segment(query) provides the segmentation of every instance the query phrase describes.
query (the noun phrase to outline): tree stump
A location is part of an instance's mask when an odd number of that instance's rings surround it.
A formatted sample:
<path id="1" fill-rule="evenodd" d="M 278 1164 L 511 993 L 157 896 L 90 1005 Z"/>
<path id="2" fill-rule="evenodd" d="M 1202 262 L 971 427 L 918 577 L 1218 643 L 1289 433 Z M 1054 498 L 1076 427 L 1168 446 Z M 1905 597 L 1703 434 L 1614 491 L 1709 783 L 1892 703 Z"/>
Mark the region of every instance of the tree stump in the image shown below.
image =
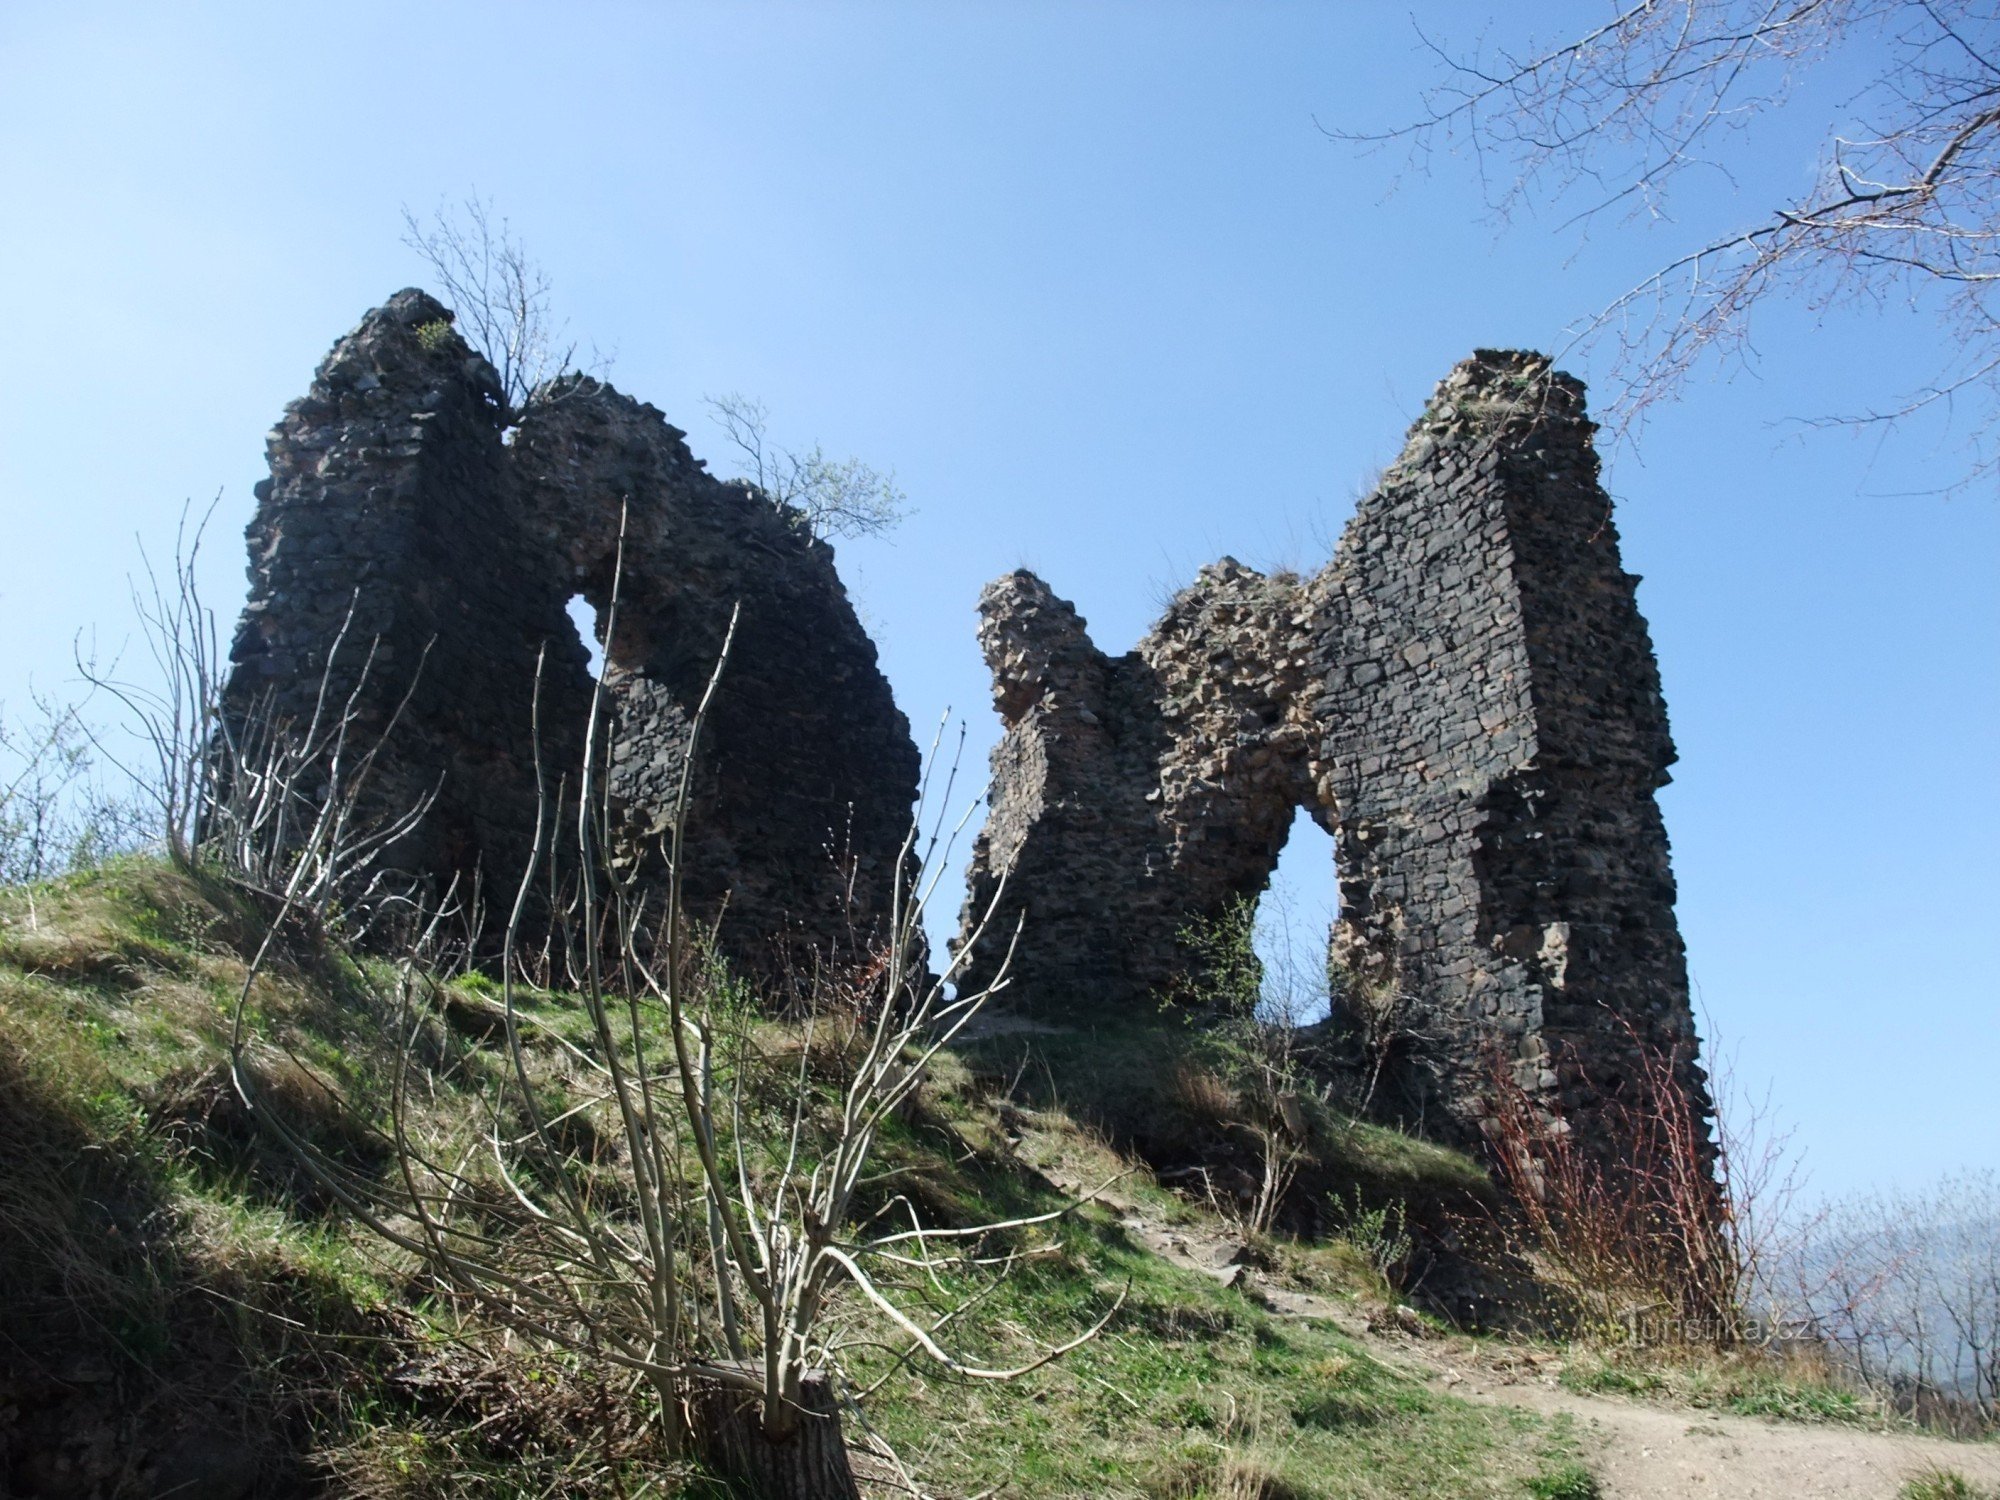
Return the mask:
<path id="1" fill-rule="evenodd" d="M 708 1380 L 697 1380 L 689 1402 L 694 1442 L 704 1461 L 714 1470 L 760 1500 L 861 1500 L 844 1439 L 832 1382 L 823 1370 L 806 1373 L 789 1433 L 776 1442 L 765 1435 L 762 1396 Z"/>

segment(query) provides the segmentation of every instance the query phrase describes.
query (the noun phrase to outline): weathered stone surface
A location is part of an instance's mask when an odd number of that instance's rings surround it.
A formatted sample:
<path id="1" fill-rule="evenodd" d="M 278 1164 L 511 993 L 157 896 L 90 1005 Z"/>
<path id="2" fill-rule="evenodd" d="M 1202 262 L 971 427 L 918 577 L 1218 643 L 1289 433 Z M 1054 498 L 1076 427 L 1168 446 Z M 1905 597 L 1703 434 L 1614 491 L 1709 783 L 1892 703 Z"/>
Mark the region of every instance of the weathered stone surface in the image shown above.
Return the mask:
<path id="1" fill-rule="evenodd" d="M 594 380 L 569 379 L 541 392 L 508 442 L 497 380 L 450 328 L 451 314 L 423 292 L 403 291 L 342 340 L 270 437 L 271 473 L 249 531 L 252 594 L 234 645 L 229 701 L 239 720 L 266 698 L 293 724 L 311 717 L 331 645 L 348 622 L 329 697 L 344 702 L 368 662 L 356 738 L 372 743 L 408 694 L 376 780 L 375 805 L 398 809 L 435 790 L 433 811 L 391 854 L 390 864 L 435 888 L 452 875 L 480 875 L 503 910 L 532 844 L 538 803 L 531 704 L 541 654 L 540 755 L 552 785 L 565 776 L 573 792 L 594 683 L 565 605 L 579 593 L 606 619 L 622 521 L 626 529 L 620 606 L 603 673 L 616 753 L 608 775 L 620 857 L 656 874 L 684 758 L 687 727 L 738 603 L 742 621 L 694 771 L 687 891 L 690 913 L 719 926 L 725 951 L 763 973 L 783 972 L 805 953 L 832 953 L 871 935 L 889 905 L 891 874 L 913 801 L 920 759 L 824 544 L 812 539 L 756 490 L 710 477 L 659 413 Z"/>
<path id="2" fill-rule="evenodd" d="M 720 920 L 723 946 L 766 972 L 842 953 L 879 928 L 889 912 L 895 859 L 908 828 L 921 761 L 868 638 L 833 570 L 833 553 L 750 486 L 711 478 L 659 412 L 592 379 L 558 385 L 526 416 L 511 450 L 531 539 L 607 621 L 624 506 L 623 580 L 603 672 L 615 730 L 610 785 L 622 851 L 654 870 L 681 780 L 689 721 L 708 683 L 735 610 L 736 635 L 704 727 L 692 784 L 695 813 L 687 832 L 685 893 L 690 910 Z"/>
<path id="3" fill-rule="evenodd" d="M 1465 1138 L 1478 1131 L 1495 1053 L 1510 1059 L 1516 1080 L 1580 1128 L 1633 1077 L 1635 1044 L 1679 1056 L 1682 1081 L 1706 1116 L 1665 829 L 1654 797 L 1674 757 L 1654 654 L 1619 552 L 1580 385 L 1532 355 L 1485 352 L 1452 372 L 1412 431 L 1404 453 L 1350 524 L 1329 574 L 1319 710 L 1337 828 L 1341 905 L 1333 952 L 1348 969 L 1377 975 L 1406 999 L 1406 1027 L 1423 1041 L 1389 1053 L 1388 1104 L 1403 1116 Z"/>
<path id="4" fill-rule="evenodd" d="M 1449 1139 L 1477 1140 L 1496 1057 L 1534 1094 L 1579 1123 L 1626 1085 L 1638 1046 L 1677 1053 L 1682 1083 L 1705 1116 L 1666 839 L 1654 796 L 1673 757 L 1652 651 L 1618 552 L 1579 385 L 1534 355 L 1482 351 L 1446 378 L 1377 493 L 1361 505 L 1327 570 L 1306 583 L 1262 578 L 1229 560 L 1203 572 L 1132 655 L 1110 661 L 1093 649 L 1074 610 L 1031 574 L 1014 573 L 982 594 L 980 633 L 1006 734 L 993 755 L 992 817 L 975 850 L 966 925 L 1007 879 L 995 933 L 1026 917 L 1013 971 L 1020 1003 L 1057 1007 L 1154 1003 L 1187 961 L 1175 934 L 1264 887 L 1296 807 L 1336 833 L 1341 899 L 1331 956 L 1350 979 L 1336 1025 L 1356 1035 L 1382 1030 L 1380 1006 L 1393 1006 L 1399 1040 L 1378 1053 L 1377 1106 Z M 988 975 L 999 951 L 991 935 L 973 954 L 973 977 Z"/>
<path id="5" fill-rule="evenodd" d="M 436 792 L 431 814 L 389 856 L 392 867 L 426 875 L 483 874 L 510 887 L 533 841 L 536 793 L 527 737 L 537 651 L 550 646 L 542 691 L 549 724 L 581 723 L 590 688 L 584 651 L 565 617 L 566 581 L 535 549 L 523 526 L 502 441 L 500 389 L 490 367 L 449 331 L 450 314 L 427 294 L 401 291 L 334 346 L 305 397 L 291 405 L 267 442 L 272 477 L 257 486 L 258 509 L 248 529 L 251 594 L 234 642 L 228 698 L 238 717 L 267 694 L 280 717 L 299 727 L 313 718 L 328 652 L 347 624 L 325 701 L 342 706 L 366 670 L 352 743 L 374 745 L 406 692 L 416 688 L 374 776 L 375 806 L 401 810 Z M 557 738 L 553 753 L 569 755 L 570 741 Z"/>
<path id="6" fill-rule="evenodd" d="M 1030 573 L 1016 572 L 986 588 L 980 600 L 980 642 L 995 675 L 995 703 L 1009 731 L 995 752 L 990 817 L 975 846 L 967 914 L 986 910 L 1003 871 L 1008 881 L 994 935 L 1026 923 L 1013 968 L 1015 988 L 1026 997 L 1141 1000 L 1169 986 L 1185 962 L 1175 934 L 1193 918 L 1218 916 L 1237 896 L 1260 891 L 1284 842 L 1295 807 L 1310 802 L 1315 735 L 1305 707 L 1312 654 L 1310 590 L 1293 579 L 1269 579 L 1228 559 L 1203 570 L 1135 651 L 1113 660 L 1096 650 L 1075 610 Z M 976 985 L 988 977 L 1005 943 L 979 944 L 966 978 Z"/>

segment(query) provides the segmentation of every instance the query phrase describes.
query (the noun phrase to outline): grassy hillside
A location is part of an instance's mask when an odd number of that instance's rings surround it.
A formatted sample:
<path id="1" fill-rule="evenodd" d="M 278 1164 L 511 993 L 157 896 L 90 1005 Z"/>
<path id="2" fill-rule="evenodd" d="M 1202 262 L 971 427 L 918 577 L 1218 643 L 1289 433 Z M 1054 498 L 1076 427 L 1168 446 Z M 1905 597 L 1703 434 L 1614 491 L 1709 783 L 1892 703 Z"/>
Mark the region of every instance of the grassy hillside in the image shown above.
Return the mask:
<path id="1" fill-rule="evenodd" d="M 438 1298 L 415 1267 L 358 1227 L 246 1117 L 226 1079 L 226 1027 L 256 917 L 223 892 L 152 861 L 130 860 L 51 884 L 0 891 L 0 1266 L 0 1485 L 21 1496 L 648 1495 L 718 1493 L 716 1484 L 660 1452 L 629 1384 L 523 1342 Z M 1569 1454 L 1564 1432 L 1524 1413 L 1466 1404 L 1387 1366 L 1329 1324 L 1282 1317 L 1217 1277 L 1161 1259 L 1132 1234 L 1130 1213 L 1201 1229 L 1207 1210 L 1165 1190 L 1125 1152 L 1163 1150 L 1161 1080 L 1184 1077 L 1185 1033 L 1133 1025 L 1061 1036 L 996 1035 L 945 1059 L 883 1146 L 883 1169 L 934 1219 L 971 1224 L 1060 1206 L 1063 1184 L 1131 1171 L 1114 1195 L 1037 1233 L 1034 1258 L 991 1286 L 955 1331 L 964 1353 L 996 1364 L 1023 1358 L 1126 1300 L 1102 1338 L 1010 1385 L 963 1380 L 857 1345 L 848 1370 L 872 1425 L 931 1493 L 950 1496 L 1499 1496 L 1551 1491 Z M 360 1175 L 390 1168 L 366 1122 L 388 1088 L 390 1013 L 381 976 L 332 956 L 305 951 L 260 974 L 252 995 L 261 1091 L 330 1157 Z M 496 1075 L 491 1001 L 476 978 L 458 985 L 427 1048 L 421 1123 L 437 1140 L 472 1139 L 486 1127 L 484 1085 Z M 1471 1164 L 1385 1132 L 1353 1126 L 1316 1192 L 1476 1192 Z M 1266 1246 L 1273 1274 L 1363 1304 L 1389 1296 L 1368 1256 L 1351 1246 Z M 528 1003 L 550 1039 L 533 1064 L 557 1076 L 578 1011 L 568 996 L 538 993 Z M 962 1288 L 949 1273 L 910 1292 L 943 1308 Z M 1176 1145 L 1200 1157 L 1199 1120 Z M 767 1024 L 762 1045 L 799 1043 Z M 614 1184 L 619 1163 L 607 1153 L 596 1166 Z M 840 1310 L 865 1336 L 866 1309 Z"/>

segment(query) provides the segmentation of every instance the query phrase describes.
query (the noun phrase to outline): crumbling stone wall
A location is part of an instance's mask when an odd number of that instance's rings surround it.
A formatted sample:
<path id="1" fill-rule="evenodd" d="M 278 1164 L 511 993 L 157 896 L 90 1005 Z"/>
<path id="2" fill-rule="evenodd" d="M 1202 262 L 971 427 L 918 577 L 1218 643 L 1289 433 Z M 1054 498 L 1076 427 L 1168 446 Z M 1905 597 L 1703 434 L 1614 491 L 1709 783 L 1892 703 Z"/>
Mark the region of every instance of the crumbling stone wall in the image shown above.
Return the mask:
<path id="1" fill-rule="evenodd" d="M 1191 920 L 1218 917 L 1235 899 L 1254 899 L 1269 875 L 1297 807 L 1311 798 L 1315 734 L 1304 707 L 1312 652 L 1310 590 L 1295 579 L 1269 578 L 1226 558 L 1202 571 L 1134 651 L 1114 659 L 1097 650 L 1075 610 L 1032 574 L 1018 571 L 990 585 L 980 596 L 980 643 L 995 677 L 995 704 L 1008 731 L 994 753 L 990 816 L 975 845 L 964 932 L 1000 897 L 987 940 L 975 946 L 965 979 L 975 985 L 988 980 L 1017 922 L 1026 922 L 1011 972 L 1015 991 L 1030 1000 L 1135 1003 L 1168 989 L 1185 966 L 1177 935 Z"/>
<path id="2" fill-rule="evenodd" d="M 1631 1080 L 1639 1046 L 1675 1053 L 1683 1086 L 1705 1114 L 1665 834 L 1654 797 L 1673 758 L 1653 653 L 1619 554 L 1578 385 L 1538 356 L 1482 351 L 1442 383 L 1377 492 L 1361 505 L 1328 568 L 1307 583 L 1263 579 L 1229 561 L 1203 573 L 1134 653 L 1111 663 L 1092 648 L 1074 611 L 1029 574 L 1012 574 L 982 595 L 980 632 L 1006 733 L 995 753 L 990 827 L 975 848 L 967 921 L 1007 876 L 997 930 L 1026 917 L 1014 968 L 1019 1002 L 1046 1007 L 1155 1002 L 1188 960 L 1175 934 L 1268 880 L 1294 809 L 1304 807 L 1336 836 L 1341 906 L 1330 953 L 1345 980 L 1336 1017 L 1383 1110 L 1449 1139 L 1478 1140 L 1496 1063 L 1572 1122 L 1586 1121 Z M 976 947 L 974 973 L 988 973 L 997 956 L 990 939 Z"/>
<path id="3" fill-rule="evenodd" d="M 451 329 L 452 314 L 423 292 L 403 291 L 342 339 L 269 438 L 271 470 L 249 529 L 251 596 L 233 647 L 228 703 L 238 723 L 267 703 L 283 721 L 306 722 L 327 676 L 332 702 L 355 698 L 359 743 L 380 739 L 401 704 L 374 787 L 374 806 L 394 811 L 434 794 L 433 810 L 389 854 L 388 864 L 437 889 L 452 876 L 484 878 L 492 905 L 504 911 L 532 845 L 538 807 L 531 705 L 541 656 L 539 751 L 550 785 L 577 778 L 594 682 L 565 606 L 582 593 L 605 624 L 625 527 L 618 616 L 603 670 L 614 756 L 608 774 L 620 858 L 655 874 L 680 780 L 689 723 L 738 604 L 741 624 L 694 770 L 687 889 L 690 914 L 719 926 L 724 951 L 766 975 L 872 936 L 890 905 L 894 863 L 914 800 L 920 757 L 834 568 L 833 554 L 753 489 L 710 477 L 661 414 L 594 380 L 568 379 L 542 391 L 511 435 L 495 374 Z M 329 672 L 328 655 L 345 622 L 345 641 Z"/>
<path id="4" fill-rule="evenodd" d="M 688 908 L 720 920 L 723 946 L 765 970 L 803 967 L 874 935 L 888 915 L 896 857 L 909 826 L 921 761 L 868 638 L 837 578 L 831 550 L 751 486 L 709 477 L 661 413 L 593 379 L 561 382 L 525 417 L 511 452 L 531 538 L 608 623 L 623 515 L 623 573 L 604 669 L 614 733 L 609 780 L 623 854 L 656 872 L 681 779 L 690 724 L 736 616 L 735 637 L 705 723 L 691 785 L 695 807 L 684 852 Z"/>
<path id="5" fill-rule="evenodd" d="M 391 868 L 434 875 L 474 874 L 509 883 L 532 846 L 537 796 L 526 736 L 538 649 L 551 646 L 542 692 L 551 724 L 581 722 L 590 689 L 585 654 L 565 616 L 565 580 L 539 556 L 521 523 L 502 437 L 502 393 L 491 367 L 450 331 L 450 313 L 425 293 L 406 289 L 335 344 L 304 398 L 292 403 L 267 440 L 271 476 L 256 487 L 258 507 L 248 529 L 250 596 L 234 641 L 227 701 L 239 723 L 262 701 L 294 728 L 307 725 L 322 701 L 339 709 L 355 694 L 354 746 L 385 746 L 373 780 L 374 808 L 402 810 L 434 794 L 432 810 L 387 857 Z M 383 733 L 413 684 L 416 692 L 386 742 Z"/>
<path id="6" fill-rule="evenodd" d="M 1337 961 L 1376 984 L 1350 987 L 1356 1010 L 1387 1003 L 1395 1014 L 1347 1014 L 1356 1031 L 1388 1026 L 1386 1102 L 1404 1117 L 1464 1138 L 1478 1131 L 1496 1057 L 1576 1126 L 1632 1080 L 1635 1045 L 1676 1053 L 1683 1082 L 1706 1113 L 1665 833 L 1655 798 L 1674 756 L 1655 662 L 1599 476 L 1581 386 L 1536 356 L 1486 352 L 1452 372 L 1413 429 L 1403 454 L 1349 524 L 1330 574 L 1319 716 L 1338 823 L 1341 911 L 1333 942 Z"/>

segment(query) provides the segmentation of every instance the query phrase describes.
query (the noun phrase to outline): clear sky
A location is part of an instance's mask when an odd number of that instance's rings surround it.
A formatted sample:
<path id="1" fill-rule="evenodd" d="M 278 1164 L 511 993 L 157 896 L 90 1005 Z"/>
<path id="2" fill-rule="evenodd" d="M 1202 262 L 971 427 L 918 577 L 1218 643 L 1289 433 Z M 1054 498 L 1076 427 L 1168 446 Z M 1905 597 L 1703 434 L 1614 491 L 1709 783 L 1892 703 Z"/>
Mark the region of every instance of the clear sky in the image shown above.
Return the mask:
<path id="1" fill-rule="evenodd" d="M 664 409 L 707 457 L 722 457 L 700 396 L 739 389 L 769 403 L 774 436 L 893 466 L 918 512 L 887 542 L 843 546 L 840 559 L 913 721 L 956 710 L 981 761 L 996 732 L 971 626 L 980 584 L 1024 564 L 1080 605 L 1101 647 L 1124 650 L 1204 560 L 1315 567 L 1437 378 L 1475 346 L 1559 347 L 1565 329 L 1702 228 L 1756 208 L 1811 170 L 1817 89 L 1759 138 L 1759 154 L 1669 225 L 1562 229 L 1555 214 L 1496 229 L 1463 162 L 1396 185 L 1396 158 L 1356 156 L 1314 123 L 1376 125 L 1406 117 L 1430 71 L 1403 3 L 762 5 L 345 3 L 332 6 L 7 0 L 0 27 L 0 698 L 64 681 L 76 630 L 124 640 L 135 537 L 166 541 L 183 500 L 222 495 L 204 578 L 221 613 L 233 616 L 263 435 L 336 336 L 423 269 L 399 243 L 399 211 L 475 191 L 491 198 L 550 272 L 574 334 L 616 354 L 611 379 Z M 2000 1162 L 2000 868 L 1994 744 L 2000 725 L 2000 510 L 1989 487 L 1952 499 L 1925 492 L 1953 473 L 1949 434 L 1924 428 L 1879 447 L 1781 424 L 1892 397 L 1927 372 L 1936 333 L 1901 309 L 1776 310 L 1759 324 L 1755 365 L 1715 371 L 1608 463 L 1627 555 L 1658 648 L 1682 763 L 1664 796 L 1696 989 L 1741 1083 L 1769 1092 L 1830 1190 Z M 1424 3 L 1425 25 L 1448 36 L 1514 35 L 1493 6 Z M 1550 29 L 1600 16 L 1601 6 L 1558 0 L 1534 8 Z"/>

